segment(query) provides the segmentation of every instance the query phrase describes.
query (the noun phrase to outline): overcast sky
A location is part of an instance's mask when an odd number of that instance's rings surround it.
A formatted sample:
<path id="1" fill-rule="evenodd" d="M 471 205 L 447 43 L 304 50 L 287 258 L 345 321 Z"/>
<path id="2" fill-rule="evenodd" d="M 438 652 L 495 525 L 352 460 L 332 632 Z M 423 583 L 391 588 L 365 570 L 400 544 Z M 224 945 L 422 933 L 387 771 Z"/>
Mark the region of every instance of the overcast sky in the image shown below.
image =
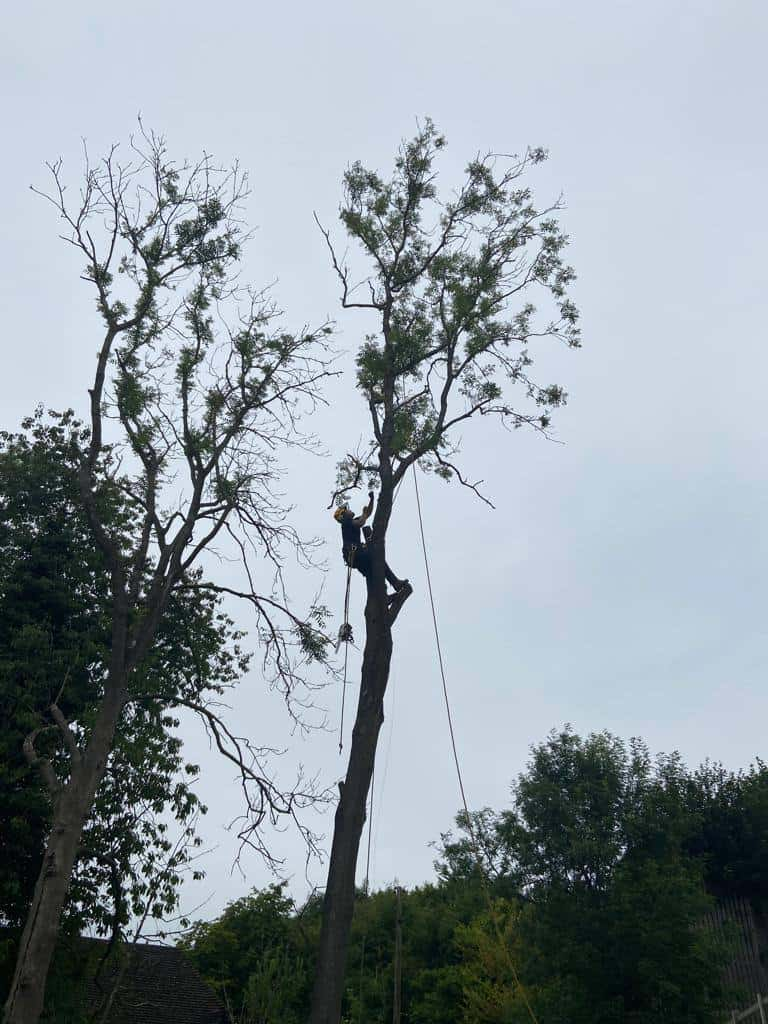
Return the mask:
<path id="1" fill-rule="evenodd" d="M 644 737 L 653 751 L 678 749 L 691 765 L 709 756 L 737 769 L 766 750 L 766 415 L 766 52 L 768 9 L 763 2 L 554 2 L 550 0 L 279 3 L 30 3 L 6 8 L 0 49 L 5 155 L 0 167 L 4 245 L 0 251 L 5 353 L 0 427 L 11 430 L 37 403 L 83 410 L 100 329 L 93 304 L 52 212 L 27 187 L 45 182 L 43 161 L 61 156 L 73 187 L 79 181 L 81 136 L 95 155 L 131 134 L 138 111 L 180 158 L 207 150 L 226 162 L 237 156 L 252 175 L 247 217 L 259 229 L 248 253 L 247 274 L 257 284 L 273 283 L 289 327 L 337 318 L 339 346 L 353 352 L 366 326 L 353 312 L 344 313 L 312 211 L 334 228 L 343 170 L 355 158 L 386 172 L 399 140 L 429 114 L 449 138 L 440 180 L 450 189 L 476 151 L 548 146 L 552 157 L 530 179 L 542 203 L 563 192 L 583 325 L 584 349 L 547 354 L 544 373 L 565 386 L 571 399 L 554 423 L 561 444 L 499 429 L 465 429 L 463 465 L 486 482 L 495 513 L 456 487 L 426 480 L 422 488 L 438 610 L 468 796 L 472 806 L 503 806 L 531 745 L 561 724 Z M 400 618 L 377 773 L 371 881 L 415 883 L 431 877 L 432 841 L 448 828 L 459 803 L 435 658 L 412 495 L 404 486 L 389 544 L 391 563 L 417 590 Z M 331 390 L 332 406 L 312 420 L 332 456 L 324 461 L 287 463 L 286 484 L 300 529 L 328 540 L 326 598 L 340 616 L 344 585 L 335 525 L 326 511 L 336 459 L 365 431 L 364 406 L 349 379 Z M 188 756 L 202 763 L 208 878 L 184 896 L 188 907 L 207 897 L 206 917 L 270 876 L 254 856 L 243 861 L 244 876 L 230 870 L 237 844 L 224 827 L 239 811 L 239 790 L 193 726 L 188 727 Z M 285 778 L 299 761 L 329 784 L 344 774 L 334 732 L 291 737 L 279 699 L 254 672 L 236 696 L 232 720 L 258 743 L 286 742 Z M 290 832 L 276 840 L 298 899 L 308 892 L 302 847 Z M 309 599 L 317 582 L 292 573 L 297 605 Z M 338 722 L 338 688 L 322 693 L 332 729 Z M 363 586 L 356 579 L 354 624 L 361 637 Z M 309 881 L 322 885 L 323 867 L 310 863 Z M 331 816 L 311 823 L 328 834 Z"/>

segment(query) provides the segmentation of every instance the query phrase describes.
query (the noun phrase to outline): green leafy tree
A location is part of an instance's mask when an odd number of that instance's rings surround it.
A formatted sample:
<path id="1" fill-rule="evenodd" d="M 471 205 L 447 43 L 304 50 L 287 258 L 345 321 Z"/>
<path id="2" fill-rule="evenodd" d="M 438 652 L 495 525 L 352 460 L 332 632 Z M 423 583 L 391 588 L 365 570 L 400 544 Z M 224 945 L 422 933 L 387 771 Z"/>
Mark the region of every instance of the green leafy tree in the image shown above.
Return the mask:
<path id="1" fill-rule="evenodd" d="M 197 922 L 181 943 L 202 975 L 219 992 L 235 1019 L 254 1024 L 296 1024 L 305 1019 L 311 975 L 310 964 L 317 932 L 313 919 L 317 918 L 316 912 L 300 919 L 296 915 L 293 901 L 285 895 L 285 883 L 272 885 L 229 904 L 215 922 Z"/>
<path id="2" fill-rule="evenodd" d="M 520 906 L 497 899 L 490 908 L 483 911 L 467 923 L 459 925 L 456 930 L 456 945 L 461 954 L 461 993 L 456 1002 L 460 1008 L 456 1019 L 466 1024 L 505 1024 L 520 1021 L 530 1021 L 530 1014 L 521 988 L 510 964 L 522 963 L 524 956 L 518 925 Z M 537 1004 L 541 1004 L 541 992 L 531 989 L 524 993 Z M 558 983 L 553 979 L 549 979 L 549 988 Z"/>
<path id="3" fill-rule="evenodd" d="M 703 886 L 707 872 L 750 863 L 757 836 L 732 828 L 733 821 L 753 821 L 761 783 L 760 766 L 734 776 L 708 764 L 691 773 L 676 755 L 651 757 L 642 741 L 623 742 L 606 732 L 581 738 L 567 727 L 534 747 L 529 764 L 514 786 L 512 808 L 473 814 L 471 841 L 465 815 L 458 816 L 458 833 L 443 837 L 437 883 L 402 891 L 402 1018 L 419 1024 L 530 1024 L 529 1000 L 539 1020 L 559 1024 L 672 1024 L 712 1024 L 726 1017 L 722 973 L 732 954 L 699 924 L 710 903 Z M 243 1021 L 306 1020 L 321 905 L 315 896 L 299 914 L 281 890 L 274 887 L 231 905 L 217 922 L 198 926 L 187 947 L 204 975 L 231 994 Z M 345 1024 L 387 1024 L 392 1019 L 397 892 L 390 888 L 375 892 L 357 892 L 340 1019 Z M 702 792 L 713 802 L 721 790 L 729 810 L 719 837 L 717 822 L 701 813 Z M 475 843 L 478 839 L 490 887 L 490 904 L 480 884 Z M 691 857 L 690 846 L 709 836 L 710 850 Z M 295 986 L 285 979 L 288 968 L 295 964 Z"/>
<path id="4" fill-rule="evenodd" d="M 712 1022 L 721 1019 L 726 1003 L 722 974 L 725 952 L 699 924 L 710 903 L 704 888 L 702 863 L 686 854 L 686 843 L 698 824 L 686 805 L 688 773 L 677 754 L 652 760 L 645 745 L 635 739 L 628 745 L 605 732 L 581 738 L 568 728 L 534 747 L 529 765 L 514 787 L 514 807 L 495 816 L 486 814 L 482 821 L 504 853 L 501 859 L 517 889 L 519 909 L 513 929 L 518 972 L 542 1019 L 574 1023 L 623 1021 L 644 1024 L 667 1021 Z M 447 875 L 465 870 L 467 838 L 447 841 L 442 870 Z M 494 1021 L 525 1020 L 526 1008 L 511 996 L 508 1006 L 502 999 Z"/>
<path id="5" fill-rule="evenodd" d="M 450 198 L 441 201 L 437 188 L 435 162 L 445 141 L 428 120 L 413 139 L 402 145 L 389 180 L 355 162 L 345 174 L 340 219 L 364 258 L 362 268 L 350 267 L 336 255 L 329 232 L 324 231 L 346 309 L 362 309 L 377 320 L 377 331 L 367 337 L 357 353 L 357 384 L 370 415 L 371 441 L 340 464 L 338 497 L 364 482 L 379 489 L 368 552 L 366 632 L 359 700 L 346 776 L 336 811 L 311 1024 L 337 1024 L 341 1007 L 349 931 L 353 914 L 356 863 L 389 675 L 394 624 L 411 590 L 403 585 L 391 599 L 386 591 L 386 542 L 397 486 L 415 465 L 476 489 L 457 464 L 458 432 L 473 418 L 494 418 L 509 426 L 547 430 L 552 410 L 566 399 L 560 386 L 537 382 L 532 375 L 534 351 L 548 337 L 573 348 L 579 344 L 576 309 L 566 294 L 574 273 L 562 259 L 566 240 L 554 215 L 558 206 L 538 207 L 524 178 L 547 154 L 538 149 L 509 160 L 489 155 L 470 161 L 463 184 Z M 545 303 L 538 314 L 533 300 Z"/>
<path id="6" fill-rule="evenodd" d="M 267 1024 L 307 1020 L 322 906 L 315 896 L 299 911 L 284 893 L 284 886 L 276 884 L 230 904 L 215 922 L 198 922 L 182 942 L 199 971 L 220 992 L 239 1021 Z M 479 905 L 475 899 L 467 899 L 462 887 L 447 881 L 438 886 L 426 885 L 403 893 L 403 1009 L 413 1024 L 449 1024 L 460 1021 L 462 991 L 461 954 L 454 937 L 457 926 L 468 921 Z M 372 894 L 359 893 L 350 938 L 350 968 L 346 980 L 341 1020 L 378 1024 L 392 1020 L 394 939 L 395 933 L 396 893 L 392 887 Z"/>
<path id="7" fill-rule="evenodd" d="M 82 429 L 69 413 L 47 422 L 40 410 L 24 424 L 24 433 L 0 435 L 0 703 L 3 728 L 0 732 L 0 752 L 5 769 L 0 779 L 0 921 L 13 932 L 21 926 L 32 896 L 53 814 L 52 800 L 41 775 L 24 755 L 32 746 L 57 775 L 67 770 L 50 709 L 54 703 L 66 717 L 76 738 L 88 728 L 99 700 L 109 652 L 108 605 L 109 579 L 101 552 L 95 548 L 78 497 L 77 477 L 69 437 Z M 107 767 L 85 827 L 64 913 L 64 929 L 78 932 L 87 926 L 120 937 L 131 917 L 160 916 L 175 909 L 181 872 L 189 865 L 193 823 L 201 807 L 191 787 L 199 769 L 183 760 L 181 742 L 173 730 L 177 723 L 167 706 L 154 699 L 129 705 L 119 723 Z M 188 693 L 201 703 L 222 695 L 247 667 L 248 658 L 239 647 L 240 636 L 213 596 L 195 591 L 184 602 L 174 598 L 135 685 L 148 693 Z M 121 494 L 115 493 L 111 515 L 115 527 L 131 520 Z M 175 849 L 168 822 L 173 819 L 191 841 Z"/>
<path id="8" fill-rule="evenodd" d="M 59 163 L 51 165 L 52 189 L 45 195 L 54 207 L 95 297 L 100 339 L 89 395 L 87 431 L 70 430 L 65 440 L 77 469 L 77 500 L 106 570 L 107 590 L 102 607 L 108 654 L 90 719 L 70 720 L 57 698 L 66 694 L 67 664 L 61 677 L 48 683 L 54 697 L 47 710 L 46 735 L 30 733 L 24 751 L 48 787 L 53 813 L 4 1013 L 5 1024 L 36 1024 L 43 1006 L 46 980 L 85 829 L 107 770 L 121 721 L 140 707 L 190 707 L 204 719 L 216 745 L 241 769 L 249 804 L 244 839 L 269 856 L 260 828 L 265 819 L 296 815 L 316 794 L 302 778 L 284 792 L 263 768 L 257 751 L 248 750 L 176 676 L 149 691 L 145 669 L 171 608 L 197 594 L 210 598 L 224 590 L 210 574 L 200 575 L 205 554 L 229 536 L 244 561 L 244 590 L 232 590 L 250 603 L 268 663 L 289 698 L 302 681 L 301 662 L 323 655 L 317 612 L 298 617 L 288 606 L 279 577 L 285 546 L 302 547 L 274 493 L 280 447 L 308 443 L 296 425 L 326 373 L 321 332 L 288 333 L 275 325 L 275 311 L 262 295 L 237 286 L 243 236 L 239 211 L 248 186 L 240 168 L 221 169 L 207 156 L 192 164 L 173 163 L 162 140 L 141 129 L 124 161 L 116 147 L 97 165 L 87 164 L 80 196 L 71 207 Z M 115 521 L 113 510 L 118 492 L 130 519 Z M 47 748 L 56 731 L 58 764 Z M 265 594 L 254 588 L 266 575 Z"/>
<path id="9" fill-rule="evenodd" d="M 717 897 L 734 896 L 747 898 L 759 909 L 768 910 L 768 879 L 765 868 L 768 863 L 768 766 L 758 758 L 746 771 L 730 772 L 718 763 L 706 762 L 688 779 L 687 804 L 697 824 L 685 844 L 689 855 L 703 860 L 705 868 L 705 882 L 708 890 Z"/>

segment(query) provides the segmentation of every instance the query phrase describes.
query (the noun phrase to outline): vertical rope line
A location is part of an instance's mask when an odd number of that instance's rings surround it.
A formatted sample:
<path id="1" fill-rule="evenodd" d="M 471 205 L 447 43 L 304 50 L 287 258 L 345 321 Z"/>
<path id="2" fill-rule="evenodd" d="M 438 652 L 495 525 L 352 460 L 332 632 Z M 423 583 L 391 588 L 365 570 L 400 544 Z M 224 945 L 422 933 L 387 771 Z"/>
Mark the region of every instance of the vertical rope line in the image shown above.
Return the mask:
<path id="1" fill-rule="evenodd" d="M 446 676 L 439 633 L 425 537 L 421 505 L 415 463 L 412 465 L 418 516 L 430 605 L 442 684 L 443 694 L 455 767 L 461 796 L 467 816 L 469 817 L 468 807 L 458 755 L 453 722 L 447 687 Z"/>
<path id="2" fill-rule="evenodd" d="M 344 640 L 344 661 L 343 678 L 339 736 L 339 754 L 341 754 L 343 749 L 343 736 L 347 679 L 348 651 L 349 643 Z M 347 566 L 347 572 L 344 611 L 344 625 L 348 624 L 349 603 L 351 579 L 351 566 Z"/>
<path id="3" fill-rule="evenodd" d="M 515 983 L 520 992 L 533 1024 L 539 1024 L 525 989 L 521 982 L 510 951 L 501 931 L 495 912 L 479 845 L 471 819 L 458 755 L 440 639 L 425 537 L 422 512 L 415 463 L 412 467 L 425 569 L 443 692 L 454 762 L 469 835 L 478 865 L 482 887 L 487 903 L 489 913 L 499 945 L 504 951 Z"/>

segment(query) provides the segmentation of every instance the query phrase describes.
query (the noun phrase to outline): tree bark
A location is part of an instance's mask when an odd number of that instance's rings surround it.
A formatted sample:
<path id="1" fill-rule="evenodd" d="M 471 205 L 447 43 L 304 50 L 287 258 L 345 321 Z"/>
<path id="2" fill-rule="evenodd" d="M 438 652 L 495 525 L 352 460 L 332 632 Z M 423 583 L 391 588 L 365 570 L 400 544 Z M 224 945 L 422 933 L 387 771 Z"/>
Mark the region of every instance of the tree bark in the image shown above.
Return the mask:
<path id="1" fill-rule="evenodd" d="M 389 675 L 392 650 L 392 612 L 387 603 L 383 574 L 376 563 L 368 587 L 368 596 L 365 615 L 366 638 L 361 677 L 361 686 L 346 778 L 340 786 L 340 797 L 335 817 L 334 833 L 324 900 L 319 952 L 309 1024 L 339 1024 L 343 994 L 348 941 L 354 907 L 356 866 L 360 841 L 366 817 L 366 805 L 373 771 L 378 735 L 384 719 L 383 702 Z M 383 553 L 374 562 L 383 564 Z"/>
<path id="2" fill-rule="evenodd" d="M 44 1008 L 46 981 L 56 946 L 63 909 L 84 828 L 99 785 L 104 776 L 115 730 L 124 702 L 124 686 L 108 681 L 106 697 L 96 721 L 90 741 L 79 764 L 73 764 L 70 777 L 56 798 L 52 826 L 30 909 L 21 938 L 14 975 L 4 1011 L 3 1024 L 36 1024 Z"/>

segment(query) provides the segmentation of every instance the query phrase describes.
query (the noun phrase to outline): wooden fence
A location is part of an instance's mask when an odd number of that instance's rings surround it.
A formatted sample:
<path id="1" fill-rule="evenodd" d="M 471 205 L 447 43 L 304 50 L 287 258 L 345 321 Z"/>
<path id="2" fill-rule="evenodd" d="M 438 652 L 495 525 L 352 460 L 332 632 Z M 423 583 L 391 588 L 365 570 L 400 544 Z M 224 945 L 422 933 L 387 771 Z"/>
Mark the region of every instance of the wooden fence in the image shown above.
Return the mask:
<path id="1" fill-rule="evenodd" d="M 756 1002 L 751 1006 L 740 1012 L 733 1011 L 725 1024 L 768 1024 L 768 996 L 764 997 L 758 994 Z"/>
<path id="2" fill-rule="evenodd" d="M 756 993 L 768 993 L 768 973 L 760 955 L 761 940 L 753 909 L 747 900 L 740 898 L 730 898 L 719 901 L 706 916 L 702 924 L 709 930 L 727 937 L 733 948 L 733 955 L 724 972 L 726 982 L 750 994 L 753 1000 Z"/>

